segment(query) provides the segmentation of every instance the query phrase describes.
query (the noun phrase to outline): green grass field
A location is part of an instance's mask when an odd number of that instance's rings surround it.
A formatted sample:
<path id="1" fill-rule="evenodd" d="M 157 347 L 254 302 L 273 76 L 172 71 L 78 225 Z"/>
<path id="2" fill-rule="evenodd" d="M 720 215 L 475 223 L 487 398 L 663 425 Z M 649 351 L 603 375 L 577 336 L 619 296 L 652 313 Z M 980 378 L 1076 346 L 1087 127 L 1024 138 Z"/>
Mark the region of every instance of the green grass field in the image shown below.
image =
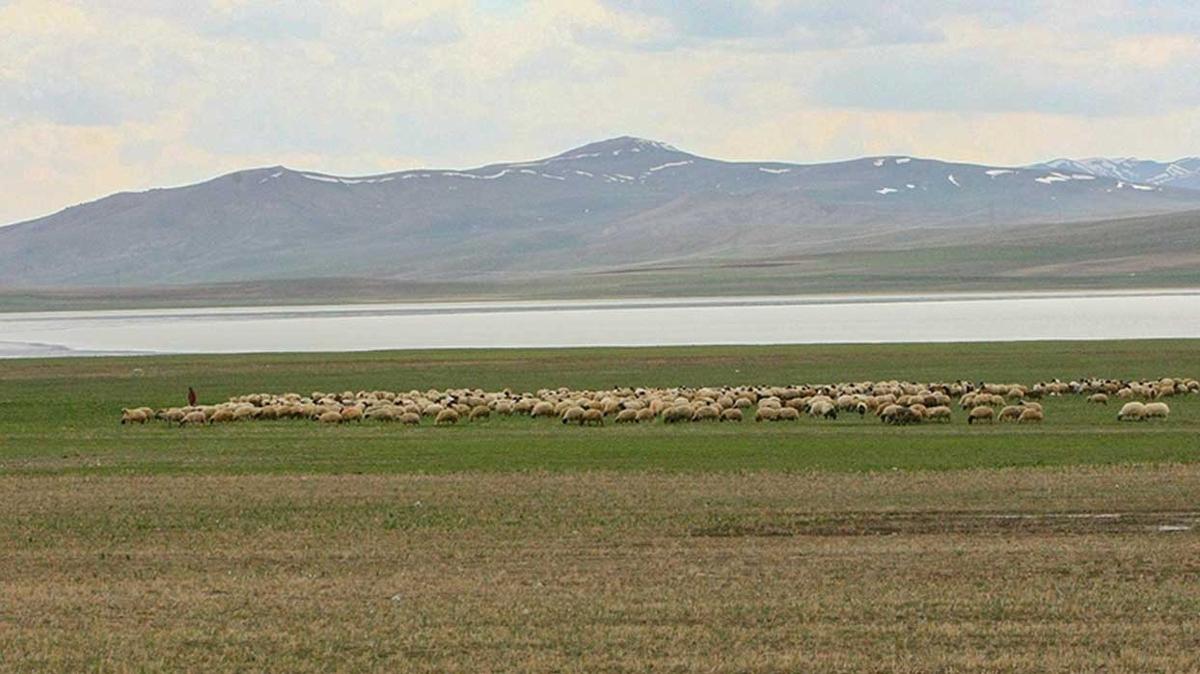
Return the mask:
<path id="1" fill-rule="evenodd" d="M 1173 418 L 1167 423 L 1125 424 L 1115 421 L 1116 407 L 1088 406 L 1075 396 L 1045 400 L 1048 419 L 1042 426 L 967 427 L 960 416 L 953 424 L 895 428 L 847 414 L 832 422 L 804 420 L 797 424 L 650 425 L 596 429 L 565 427 L 552 421 L 496 417 L 485 423 L 411 429 L 372 423 L 334 429 L 294 420 L 182 429 L 158 423 L 141 428 L 117 425 L 121 407 L 179 405 L 189 384 L 211 403 L 247 392 L 383 389 L 402 390 L 471 386 L 525 390 L 561 386 L 582 387 L 816 383 L 891 378 L 925 381 L 963 378 L 1029 384 L 1041 379 L 1104 376 L 1126 378 L 1188 375 L 1185 364 L 1200 361 L 1200 343 L 1188 341 L 945 345 L 546 350 L 79 359 L 7 362 L 0 376 L 0 464 L 5 473 L 161 474 L 166 473 L 388 473 L 539 470 L 775 471 L 929 469 L 1140 462 L 1188 462 L 1200 459 L 1200 398 L 1173 398 Z"/>
<path id="2" fill-rule="evenodd" d="M 189 384 L 208 402 L 249 392 L 371 389 L 587 387 L 813 383 L 868 379 L 972 379 L 1029 383 L 1046 378 L 1196 376 L 1200 340 L 1140 342 L 740 347 L 252 355 L 0 361 L 0 669 L 59 671 L 836 671 L 841 672 L 1198 671 L 1200 630 L 1200 396 L 1174 397 L 1168 422 L 1118 424 L 1115 405 L 1090 407 L 1077 397 L 1047 399 L 1044 425 L 968 427 L 957 410 L 954 424 L 893 427 L 847 414 L 835 421 L 584 428 L 514 417 L 444 428 L 373 424 L 327 427 L 305 421 L 266 421 L 197 428 L 119 426 L 120 407 L 180 405 Z"/>

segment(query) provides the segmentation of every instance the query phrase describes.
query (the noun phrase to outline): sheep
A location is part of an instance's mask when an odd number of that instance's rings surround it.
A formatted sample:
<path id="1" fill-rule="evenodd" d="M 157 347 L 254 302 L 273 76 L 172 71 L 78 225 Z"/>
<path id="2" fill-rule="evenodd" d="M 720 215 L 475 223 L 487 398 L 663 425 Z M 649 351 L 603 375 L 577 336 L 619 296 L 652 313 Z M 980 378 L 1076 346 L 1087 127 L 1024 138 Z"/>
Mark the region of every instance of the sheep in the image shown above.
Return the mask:
<path id="1" fill-rule="evenodd" d="M 179 421 L 180 426 L 189 425 L 204 425 L 207 421 L 207 417 L 202 411 L 196 410 L 185 414 Z"/>
<path id="2" fill-rule="evenodd" d="M 326 424 L 338 424 L 343 423 L 344 419 L 339 412 L 329 411 L 320 415 L 317 419 L 318 422 Z"/>
<path id="3" fill-rule="evenodd" d="M 603 426 L 604 413 L 602 409 L 589 409 L 584 412 L 580 421 L 580 425 L 590 425 Z"/>
<path id="4" fill-rule="evenodd" d="M 618 412 L 614 420 L 615 423 L 638 423 L 638 410 L 632 409 L 624 409 Z"/>
<path id="5" fill-rule="evenodd" d="M 398 421 L 404 425 L 419 425 L 421 418 L 419 414 L 411 412 L 405 412 L 399 416 Z"/>
<path id="6" fill-rule="evenodd" d="M 456 424 L 459 420 L 460 416 L 457 411 L 450 409 L 444 409 L 438 413 L 435 419 L 435 425 L 451 425 Z"/>
<path id="7" fill-rule="evenodd" d="M 692 411 L 690 407 L 686 405 L 676 405 L 666 409 L 663 413 L 663 419 L 664 423 L 676 423 L 684 421 L 689 421 L 692 417 Z"/>
<path id="8" fill-rule="evenodd" d="M 138 423 L 144 425 L 148 419 L 144 411 L 140 409 L 122 409 L 120 424 L 122 425 Z"/>
<path id="9" fill-rule="evenodd" d="M 1117 421 L 1141 421 L 1145 420 L 1146 407 L 1144 403 L 1132 401 L 1123 405 L 1117 415 Z"/>
<path id="10" fill-rule="evenodd" d="M 556 416 L 555 406 L 549 402 L 543 401 L 535 404 L 530 411 L 530 415 L 535 418 Z"/>
<path id="11" fill-rule="evenodd" d="M 723 410 L 719 418 L 720 423 L 728 421 L 735 422 L 743 422 L 743 414 L 741 410 L 735 407 Z"/>
<path id="12" fill-rule="evenodd" d="M 780 409 L 772 407 L 759 407 L 756 411 L 755 420 L 756 422 L 765 421 L 774 421 L 778 419 Z"/>
<path id="13" fill-rule="evenodd" d="M 940 405 L 929 408 L 926 413 L 926 419 L 930 421 L 940 421 L 949 422 L 952 418 L 952 411 L 950 407 L 945 405 Z"/>
<path id="14" fill-rule="evenodd" d="M 1016 421 L 1022 413 L 1023 407 L 1010 405 L 1011 406 L 1005 406 L 1000 412 L 997 419 L 1002 422 L 1011 421 Z"/>
<path id="15" fill-rule="evenodd" d="M 798 421 L 801 417 L 799 410 L 789 407 L 785 407 L 777 410 L 777 413 L 774 421 Z"/>
<path id="16" fill-rule="evenodd" d="M 882 422 L 897 425 L 906 425 L 912 423 L 920 423 L 921 417 L 910 408 L 896 404 L 891 404 L 882 409 L 879 416 Z"/>
<path id="17" fill-rule="evenodd" d="M 837 419 L 837 409 L 835 405 L 826 399 L 820 400 L 815 400 L 809 407 L 809 415 L 816 418 Z"/>
<path id="18" fill-rule="evenodd" d="M 159 410 L 154 414 L 154 418 L 173 423 L 179 423 L 187 413 L 179 408 L 169 408 L 167 409 Z"/>
<path id="19" fill-rule="evenodd" d="M 720 412 L 715 406 L 707 405 L 696 409 L 692 415 L 691 419 L 693 422 L 706 421 L 716 421 L 720 416 Z"/>
<path id="20" fill-rule="evenodd" d="M 585 411 L 581 406 L 571 406 L 564 410 L 560 417 L 562 424 L 577 423 L 581 425 L 583 424 Z"/>
<path id="21" fill-rule="evenodd" d="M 343 409 L 340 414 L 344 422 L 348 422 L 352 421 L 361 422 L 363 418 L 363 412 L 361 408 L 351 406 Z"/>
<path id="22" fill-rule="evenodd" d="M 468 420 L 473 421 L 490 419 L 491 410 L 488 406 L 481 404 L 473 407 L 470 411 L 468 416 Z"/>
<path id="23" fill-rule="evenodd" d="M 232 410 L 227 408 L 217 408 L 212 414 L 208 416 L 208 423 L 222 423 L 231 422 L 236 419 Z"/>
<path id="24" fill-rule="evenodd" d="M 1152 403 L 1147 403 L 1144 407 L 1144 418 L 1149 419 L 1156 418 L 1166 420 L 1170 412 L 1169 406 L 1165 403 L 1161 402 L 1154 402 Z"/>
<path id="25" fill-rule="evenodd" d="M 1028 407 L 1022 410 L 1016 422 L 1022 424 L 1027 423 L 1041 423 L 1044 419 L 1044 414 L 1042 410 L 1030 407 Z"/>
<path id="26" fill-rule="evenodd" d="M 390 406 L 378 407 L 370 409 L 362 414 L 365 419 L 375 420 L 383 422 L 391 422 L 397 420 L 399 415 L 394 407 Z"/>
<path id="27" fill-rule="evenodd" d="M 636 411 L 636 419 L 638 423 L 653 421 L 657 415 L 653 409 L 646 407 Z"/>
<path id="28" fill-rule="evenodd" d="M 989 406 L 980 405 L 971 409 L 968 415 L 967 421 L 970 426 L 977 421 L 981 422 L 993 423 L 995 415 L 995 410 Z"/>
<path id="29" fill-rule="evenodd" d="M 1107 405 L 1109 399 L 1107 394 L 1103 393 L 1096 393 L 1091 395 L 1086 399 L 1088 403 L 1095 404 Z"/>

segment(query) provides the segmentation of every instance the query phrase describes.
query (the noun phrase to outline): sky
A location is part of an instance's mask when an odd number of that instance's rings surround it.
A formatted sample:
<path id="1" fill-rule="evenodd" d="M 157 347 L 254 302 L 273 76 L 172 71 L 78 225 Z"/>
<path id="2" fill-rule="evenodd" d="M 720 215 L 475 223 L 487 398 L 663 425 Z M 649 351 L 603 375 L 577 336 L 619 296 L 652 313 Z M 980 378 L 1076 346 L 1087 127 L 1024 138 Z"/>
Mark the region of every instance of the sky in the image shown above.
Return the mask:
<path id="1" fill-rule="evenodd" d="M 723 159 L 815 162 L 878 154 L 903 154 L 999 165 L 1025 164 L 1061 156 L 1136 156 L 1164 160 L 1200 153 L 1200 12 L 1193 0 L 885 0 L 689 0 L 187 0 L 0 0 L 0 224 L 28 219 L 122 190 L 185 184 L 243 168 L 278 165 L 349 175 L 425 167 L 462 167 L 547 156 L 596 140 L 625 134 L 661 140 L 691 152 Z"/>

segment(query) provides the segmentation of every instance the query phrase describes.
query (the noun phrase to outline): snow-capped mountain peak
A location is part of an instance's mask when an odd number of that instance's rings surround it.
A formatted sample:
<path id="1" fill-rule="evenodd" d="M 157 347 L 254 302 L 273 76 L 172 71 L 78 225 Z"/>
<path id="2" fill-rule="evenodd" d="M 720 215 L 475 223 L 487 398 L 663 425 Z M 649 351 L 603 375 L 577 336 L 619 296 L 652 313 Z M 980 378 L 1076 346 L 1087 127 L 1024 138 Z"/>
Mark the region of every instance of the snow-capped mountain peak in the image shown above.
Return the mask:
<path id="1" fill-rule="evenodd" d="M 1162 162 L 1126 157 L 1107 158 L 1102 156 L 1082 159 L 1059 158 L 1031 167 L 1037 168 L 1084 173 L 1129 182 L 1189 189 L 1200 189 L 1200 157 L 1187 157 L 1171 162 Z"/>

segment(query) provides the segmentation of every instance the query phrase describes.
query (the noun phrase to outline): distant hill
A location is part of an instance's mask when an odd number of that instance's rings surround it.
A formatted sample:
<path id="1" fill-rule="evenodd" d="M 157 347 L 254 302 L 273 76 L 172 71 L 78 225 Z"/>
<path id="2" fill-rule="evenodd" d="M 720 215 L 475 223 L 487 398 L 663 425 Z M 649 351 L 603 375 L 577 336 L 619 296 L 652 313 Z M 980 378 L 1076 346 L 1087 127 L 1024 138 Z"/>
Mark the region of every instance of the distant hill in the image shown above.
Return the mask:
<path id="1" fill-rule="evenodd" d="M 1104 158 L 1070 159 L 1062 158 L 1036 165 L 1032 168 L 1089 174 L 1121 181 L 1151 185 L 1200 190 L 1200 157 L 1188 157 L 1171 162 L 1161 162 L 1128 158 Z"/>
<path id="2" fill-rule="evenodd" d="M 642 267 L 707 264 L 712 261 L 748 261 L 902 246 L 910 242 L 1022 231 L 1021 225 L 1080 222 L 1115 217 L 1175 213 L 1200 208 L 1200 191 L 1126 178 L 1104 176 L 1072 167 L 996 167 L 896 156 L 807 165 L 766 162 L 729 162 L 692 155 L 660 142 L 624 137 L 587 145 L 544 159 L 461 170 L 419 170 L 350 178 L 278 167 L 241 171 L 191 186 L 117 194 L 39 219 L 0 228 L 0 287 L 123 287 L 333 278 L 354 278 L 425 283 L 481 283 Z"/>

